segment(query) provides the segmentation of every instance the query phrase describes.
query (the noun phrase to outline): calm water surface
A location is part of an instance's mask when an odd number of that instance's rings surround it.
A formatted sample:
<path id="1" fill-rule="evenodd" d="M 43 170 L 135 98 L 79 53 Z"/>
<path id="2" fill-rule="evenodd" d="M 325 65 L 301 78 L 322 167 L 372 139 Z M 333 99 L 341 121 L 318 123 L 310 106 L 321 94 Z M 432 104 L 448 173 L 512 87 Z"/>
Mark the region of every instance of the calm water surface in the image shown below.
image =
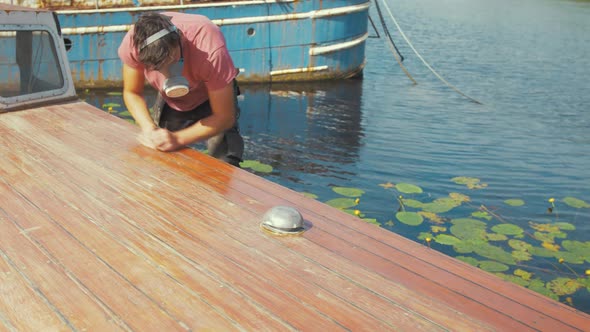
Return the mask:
<path id="1" fill-rule="evenodd" d="M 254 159 L 273 166 L 273 173 L 260 175 L 297 191 L 316 194 L 321 202 L 340 197 L 330 187 L 351 187 L 365 190 L 357 209 L 368 218 L 375 218 L 384 228 L 423 243 L 418 237 L 422 231 L 434 234 L 428 221 L 417 227 L 407 225 L 396 219 L 399 191 L 379 185 L 386 183 L 409 183 L 421 187 L 425 193 L 403 196 L 427 202 L 457 192 L 470 196 L 470 202 L 441 215 L 447 222 L 439 226 L 450 227 L 449 219 L 468 217 L 482 205 L 502 218 L 488 221 L 489 227 L 504 222 L 521 226 L 529 235 L 522 239 L 540 248 L 543 241 L 534 238 L 529 222 L 544 224 L 562 220 L 575 226 L 576 231 L 566 231 L 566 238 L 555 238 L 553 244 L 561 245 L 563 240 L 590 241 L 590 209 L 569 207 L 561 200 L 568 195 L 590 203 L 590 117 L 587 112 L 590 104 L 590 2 L 555 0 L 388 0 L 389 8 L 414 47 L 439 74 L 466 94 L 480 101 L 483 105 L 474 104 L 447 87 L 430 72 L 404 41 L 382 4 L 388 27 L 405 59 L 405 65 L 418 84 L 414 86 L 401 70 L 388 47 L 374 6 L 371 15 L 382 38 L 369 38 L 367 42 L 367 63 L 363 79 L 329 83 L 258 86 L 243 86 L 241 128 L 246 140 L 246 159 Z M 590 267 L 589 253 L 583 264 L 559 264 L 556 257 L 537 256 L 503 273 L 510 275 L 517 268 L 522 268 L 547 282 L 560 277 L 575 278 L 570 268 L 581 278 Z M 590 313 L 590 285 L 558 298 Z M 472 191 L 450 180 L 459 176 L 478 178 L 488 187 Z M 119 97 L 95 93 L 86 100 L 99 106 L 109 102 L 122 103 Z M 452 247 L 433 242 L 431 247 L 454 256 L 471 256 L 481 261 L 489 259 L 473 254 L 458 254 Z M 524 200 L 525 206 L 513 207 L 503 202 L 515 198 Z M 556 213 L 548 214 L 549 198 L 555 198 Z M 493 244 L 511 252 L 506 240 Z"/>

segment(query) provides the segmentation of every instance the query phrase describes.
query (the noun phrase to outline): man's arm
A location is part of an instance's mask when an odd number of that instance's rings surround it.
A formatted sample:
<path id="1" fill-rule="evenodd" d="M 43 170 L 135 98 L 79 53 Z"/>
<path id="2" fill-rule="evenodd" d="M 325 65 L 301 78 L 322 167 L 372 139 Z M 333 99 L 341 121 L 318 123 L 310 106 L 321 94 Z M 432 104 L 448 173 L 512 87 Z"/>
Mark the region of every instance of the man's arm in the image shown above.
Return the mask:
<path id="1" fill-rule="evenodd" d="M 123 66 L 123 98 L 128 110 L 131 114 L 144 133 L 149 132 L 157 128 L 150 114 L 143 95 L 145 80 L 144 75 L 142 70 L 138 70 L 125 64 Z"/>
<path id="2" fill-rule="evenodd" d="M 158 149 L 164 151 L 171 151 L 190 144 L 202 141 L 217 135 L 231 128 L 235 123 L 235 101 L 233 81 L 226 86 L 220 89 L 213 91 L 209 91 L 209 100 L 212 111 L 211 115 L 182 130 L 175 132 L 171 132 L 164 129 L 159 129 L 154 132 L 151 137 Z"/>

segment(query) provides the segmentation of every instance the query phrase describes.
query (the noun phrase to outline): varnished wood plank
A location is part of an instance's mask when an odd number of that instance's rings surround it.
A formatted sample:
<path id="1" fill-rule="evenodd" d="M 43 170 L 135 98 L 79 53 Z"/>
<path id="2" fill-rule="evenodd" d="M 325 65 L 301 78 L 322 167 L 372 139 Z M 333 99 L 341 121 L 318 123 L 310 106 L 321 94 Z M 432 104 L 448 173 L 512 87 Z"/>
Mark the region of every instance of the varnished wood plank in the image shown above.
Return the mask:
<path id="1" fill-rule="evenodd" d="M 17 127 L 26 154 L 33 151 L 35 156 L 29 163 L 41 165 L 52 156 L 42 151 L 58 152 L 59 158 L 47 166 L 38 185 L 49 184 L 66 191 L 54 193 L 53 199 L 69 205 L 70 209 L 64 216 L 76 216 L 78 208 L 101 229 L 106 240 L 115 240 L 135 255 L 153 263 L 165 261 L 158 270 L 191 289 L 195 286 L 195 269 L 208 273 L 211 280 L 225 280 L 229 294 L 245 295 L 260 313 L 277 309 L 276 303 L 289 303 L 305 309 L 298 317 L 277 316 L 269 320 L 285 328 L 294 327 L 300 329 L 314 315 L 323 315 L 344 328 L 368 327 L 367 320 L 376 327 L 410 330 L 450 329 L 455 330 L 481 330 L 489 327 L 484 321 L 501 330 L 582 330 L 588 324 L 588 317 L 568 307 L 516 286 L 420 245 L 366 224 L 353 217 L 241 170 L 237 170 L 194 151 L 166 154 L 140 147 L 129 132 L 137 129 L 96 109 L 78 111 L 89 107 L 79 102 L 68 105 L 43 108 L 10 118 L 0 117 L 0 135 Z M 269 208 L 277 204 L 297 206 L 313 227 L 299 238 L 279 239 L 262 234 L 256 226 L 260 216 Z M 10 159 L 13 169 L 3 170 L 6 177 L 18 174 L 19 159 Z M 239 321 L 251 319 L 228 307 L 228 316 Z M 76 201 L 75 192 L 86 198 L 95 189 L 100 199 Z M 204 295 L 218 309 L 226 306 L 209 293 Z M 290 287 L 280 288 L 290 278 L 298 278 Z M 55 216 L 63 215 L 62 210 L 45 208 Z M 40 130 L 32 135 L 27 135 L 26 127 Z M 268 272 L 263 278 L 257 277 L 260 270 Z M 335 254 L 318 256 L 317 252 L 331 252 Z M 549 308 L 545 314 L 540 311 L 547 303 Z M 391 310 L 395 313 L 388 319 L 386 310 Z M 244 278 L 235 275 L 237 270 L 244 274 Z M 110 207 L 119 212 L 104 212 Z M 78 232 L 72 224 L 68 230 Z M 30 170 L 28 175 L 40 175 Z M 35 196 L 42 192 L 30 191 Z M 89 228 L 81 232 L 94 232 Z"/>
<path id="2" fill-rule="evenodd" d="M 132 328 L 137 329 L 144 329 L 148 326 L 158 329 L 171 330 L 181 330 L 185 329 L 178 322 L 166 313 L 135 286 L 93 253 L 96 248 L 90 245 L 103 245 L 108 247 L 112 243 L 106 242 L 82 243 L 68 234 L 53 220 L 42 215 L 59 216 L 60 211 L 56 214 L 52 211 L 62 209 L 66 204 L 54 200 L 48 193 L 52 191 L 48 188 L 34 187 L 33 181 L 25 181 L 17 188 L 26 196 L 35 198 L 36 206 L 42 206 L 43 210 L 30 213 L 35 210 L 34 206 L 19 210 L 16 204 L 11 206 L 11 212 L 18 215 L 27 216 L 19 219 L 21 228 L 26 229 L 38 227 L 37 231 L 29 235 L 50 252 L 54 260 L 58 261 L 72 273 L 105 304 Z M 81 215 L 71 214 L 69 221 L 80 227 L 92 223 Z M 21 159 L 19 165 L 22 169 L 27 167 L 26 161 Z M 0 172 L 3 176 L 4 168 Z M 31 174 L 36 174 L 31 169 Z M 97 235 L 97 231 L 92 235 Z"/>
<path id="3" fill-rule="evenodd" d="M 552 324 L 556 324 L 556 326 L 565 326 L 567 329 L 568 324 L 560 324 L 552 318 L 546 316 L 543 312 L 538 312 L 534 313 L 528 312 L 536 318 L 528 321 L 527 323 L 533 324 L 530 328 L 551 328 Z M 463 309 L 464 310 L 469 309 L 473 310 L 470 313 L 476 317 L 479 316 L 483 319 L 486 319 L 494 321 L 498 318 L 494 316 L 491 317 L 487 314 L 485 314 L 480 310 L 474 306 L 470 306 Z M 485 297 L 483 302 L 491 303 L 492 314 L 494 310 L 505 311 L 504 305 L 507 303 L 502 302 L 492 302 Z M 508 307 L 512 306 L 514 308 L 522 309 L 526 310 L 526 307 L 520 307 L 517 302 L 516 304 L 510 299 L 508 299 Z M 448 299 L 448 293 L 442 292 L 433 292 L 431 296 L 441 296 Z M 587 317 L 577 314 L 578 320 L 582 322 L 587 321 Z M 517 323 L 516 321 L 512 321 L 513 317 L 502 318 L 512 324 Z M 214 177 L 214 174 L 206 174 L 210 176 L 201 177 L 201 179 Z M 446 284 L 443 280 L 436 283 Z M 504 281 L 496 280 L 496 282 L 504 283 Z M 513 315 L 513 313 L 509 311 L 508 316 Z M 455 300 L 448 303 L 456 304 Z M 197 155 L 193 157 L 199 158 L 202 156 Z M 485 295 L 486 289 L 481 290 Z M 542 300 L 548 302 L 548 299 L 540 299 Z M 474 268 L 467 266 L 466 269 Z M 260 198 L 260 194 L 255 196 Z M 350 218 L 347 214 L 345 218 Z M 467 283 L 472 281 L 466 280 Z M 441 263 L 438 261 L 437 265 Z M 395 275 L 393 272 L 391 276 Z M 411 285 L 411 282 L 407 283 Z M 470 297 L 473 294 L 469 294 Z M 511 318 L 507 320 L 506 318 Z M 497 305 L 493 304 L 497 303 Z"/>
<path id="4" fill-rule="evenodd" d="M 129 330 L 118 318 L 96 299 L 90 297 L 91 293 L 75 280 L 75 276 L 67 274 L 59 264 L 43 253 L 29 238 L 28 233 L 36 231 L 38 228 L 22 229 L 18 228 L 11 219 L 7 216 L 5 211 L 0 210 L 0 217 L 5 217 L 1 228 L 2 232 L 0 239 L 0 249 L 16 265 L 21 267 L 26 277 L 68 321 L 76 330 L 106 330 L 110 331 Z M 8 197 L 9 188 L 0 179 L 0 192 L 3 192 L 3 203 L 11 206 L 12 211 L 17 203 L 24 211 L 32 207 L 15 197 Z M 22 213 L 20 217 L 27 215 Z"/>
<path id="5" fill-rule="evenodd" d="M 4 252 L 0 251 L 0 299 L 0 314 L 4 323 L 0 325 L 21 331 L 39 331 L 43 330 L 68 331 L 73 330 L 62 318 L 58 312 L 48 303 L 43 294 L 36 290 L 14 265 L 7 257 Z M 0 214 L 0 227 L 8 222 L 2 214 Z"/>
<path id="6" fill-rule="evenodd" d="M 343 317 L 346 317 L 342 315 L 346 314 L 346 307 L 341 307 L 341 309 L 345 312 L 339 312 L 337 313 Z M 293 312 L 297 312 L 297 309 L 295 308 L 291 308 L 291 314 L 289 315 L 293 316 Z M 331 310 L 335 310 L 339 308 L 332 309 L 332 304 L 331 306 L 329 302 L 326 307 L 330 309 Z M 362 313 L 354 313 L 356 314 L 351 317 L 353 320 L 355 316 L 362 316 Z M 306 290 L 301 288 L 295 291 L 301 292 L 305 292 Z M 161 215 L 162 212 L 166 212 L 164 211 L 158 211 L 158 215 Z M 179 215 L 175 213 L 174 218 L 175 216 L 178 220 Z M 233 251 L 235 251 L 240 252 L 241 248 L 236 248 L 238 249 Z M 194 246 L 194 244 L 189 243 L 188 246 Z M 292 283 L 297 280 L 291 280 L 290 283 Z M 114 182 L 118 182 L 115 178 L 114 180 L 113 178 Z M 129 203 L 133 204 L 134 203 L 133 201 L 129 202 Z M 227 241 L 229 239 L 222 239 Z M 207 259 L 207 257 L 204 257 L 204 259 Z M 232 271 L 229 271 L 230 275 Z M 228 250 L 233 250 L 233 248 Z M 142 200 L 145 201 L 145 200 L 146 199 Z M 84 209 L 85 211 L 87 210 L 85 209 Z M 301 320 L 304 321 L 306 320 Z"/>
<path id="7" fill-rule="evenodd" d="M 297 307 L 296 303 L 291 303 L 293 302 L 290 298 L 285 298 L 282 300 L 273 299 L 272 296 L 276 296 L 282 292 L 278 291 L 274 293 L 270 292 L 264 292 L 261 296 L 267 297 L 271 296 L 267 301 L 272 304 L 289 303 L 294 304 L 292 307 L 291 312 L 285 311 L 285 313 L 292 317 L 301 316 L 300 322 L 309 322 L 311 317 L 302 316 L 302 314 L 309 310 L 306 307 L 302 306 Z M 79 177 L 75 176 L 75 168 L 84 168 L 82 166 L 90 167 L 92 166 L 87 164 L 83 165 L 76 165 L 71 169 L 68 168 L 68 165 L 63 165 L 55 164 L 56 161 L 53 160 L 49 162 L 50 168 L 57 168 L 67 172 L 65 173 L 70 177 L 74 176 L 75 181 L 78 185 L 85 186 L 87 183 L 84 182 L 85 177 Z M 314 323 L 320 329 L 324 318 L 315 314 L 313 317 Z M 45 143 L 52 140 L 48 137 L 44 137 L 46 138 L 40 140 Z M 333 323 L 330 323 L 331 324 L 324 327 L 328 328 L 333 328 Z M 94 186 L 95 190 L 99 185 L 90 183 L 89 185 Z M 75 232 L 78 230 L 73 228 L 71 229 L 67 229 L 71 232 Z M 249 287 L 248 283 L 243 283 L 242 287 Z M 235 280 L 235 282 L 242 282 L 241 278 Z M 229 270 L 227 274 L 231 275 L 233 271 Z M 67 179 L 61 179 L 59 182 L 67 181 Z M 94 169 L 93 172 L 99 172 L 99 169 Z M 115 178 L 111 178 L 112 181 L 117 182 Z M 42 151 L 34 151 L 37 153 L 42 153 Z M 171 218 L 175 217 L 171 214 Z M 65 212 L 61 211 L 62 215 Z M 254 290 L 259 291 L 258 288 Z M 45 177 L 48 179 L 51 177 Z M 85 200 L 81 200 L 82 203 Z M 48 206 L 47 209 L 51 209 Z M 205 256 L 204 259 L 208 259 Z M 135 283 L 138 284 L 137 280 Z M 97 246 L 93 246 L 96 248 Z"/>

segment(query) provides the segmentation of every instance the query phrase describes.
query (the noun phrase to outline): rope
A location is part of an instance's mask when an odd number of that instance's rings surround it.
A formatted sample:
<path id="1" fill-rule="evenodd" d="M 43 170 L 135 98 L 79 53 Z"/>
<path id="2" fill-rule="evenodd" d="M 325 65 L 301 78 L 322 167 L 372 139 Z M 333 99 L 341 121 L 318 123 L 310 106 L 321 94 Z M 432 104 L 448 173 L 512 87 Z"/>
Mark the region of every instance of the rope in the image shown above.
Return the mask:
<path id="1" fill-rule="evenodd" d="M 372 27 L 376 34 L 376 36 L 369 36 L 369 38 L 380 38 L 380 35 L 370 15 L 369 17 L 368 17 Z"/>
<path id="2" fill-rule="evenodd" d="M 415 85 L 417 84 L 416 80 L 413 78 L 402 63 L 404 59 L 403 57 L 397 48 L 388 30 L 384 19 L 379 5 L 378 0 L 375 0 L 376 7 L 382 26 L 385 33 L 388 37 L 390 47 L 394 53 L 394 57 L 398 63 L 400 67 L 406 75 L 413 83 Z"/>
<path id="3" fill-rule="evenodd" d="M 385 7 L 397 28 L 401 35 L 410 47 L 418 57 L 433 74 L 449 87 L 461 95 L 465 97 L 473 102 L 479 104 L 483 104 L 475 99 L 470 97 L 448 82 L 431 67 L 422 57 L 413 46 L 402 30 L 394 16 L 391 11 L 385 0 L 382 0 Z M 375 1 L 378 3 L 378 0 Z"/>

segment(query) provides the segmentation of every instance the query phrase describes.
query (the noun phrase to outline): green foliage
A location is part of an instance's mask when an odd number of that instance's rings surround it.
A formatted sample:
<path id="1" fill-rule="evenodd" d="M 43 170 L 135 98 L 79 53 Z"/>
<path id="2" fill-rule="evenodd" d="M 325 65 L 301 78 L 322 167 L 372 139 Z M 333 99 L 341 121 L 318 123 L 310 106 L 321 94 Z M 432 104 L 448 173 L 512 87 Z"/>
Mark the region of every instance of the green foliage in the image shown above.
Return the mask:
<path id="1" fill-rule="evenodd" d="M 381 226 L 380 225 L 380 223 L 376 220 L 378 219 L 370 218 L 362 218 L 362 220 L 368 223 L 374 224 L 377 225 Z"/>
<path id="2" fill-rule="evenodd" d="M 301 193 L 302 195 L 309 198 L 314 199 L 318 199 L 318 196 L 312 193 L 302 192 Z"/>
<path id="3" fill-rule="evenodd" d="M 423 190 L 419 187 L 415 185 L 406 183 L 399 183 L 395 185 L 396 190 L 397 190 L 402 193 L 409 194 L 419 194 L 423 192 Z"/>
<path id="4" fill-rule="evenodd" d="M 509 275 L 502 273 L 495 273 L 495 275 L 505 280 L 522 286 L 525 287 L 529 286 L 530 282 L 519 277 L 514 275 Z"/>
<path id="5" fill-rule="evenodd" d="M 414 212 L 407 212 L 401 211 L 403 212 L 397 212 L 396 214 L 396 218 L 401 222 L 408 225 L 415 226 L 422 224 L 423 220 L 422 216 Z"/>
<path id="6" fill-rule="evenodd" d="M 468 177 L 455 177 L 450 180 L 458 184 L 465 185 L 466 185 L 468 189 L 481 189 L 487 187 L 487 184 L 483 183 L 481 183 L 480 179 L 476 178 Z"/>
<path id="7" fill-rule="evenodd" d="M 585 260 L 586 262 L 590 263 L 590 241 L 585 242 L 566 240 L 564 240 L 561 244 L 563 248 L 581 260 Z"/>
<path id="8" fill-rule="evenodd" d="M 473 266 L 478 267 L 479 265 L 479 261 L 476 259 L 472 257 L 464 256 L 457 256 L 455 258 L 460 260 Z"/>
<path id="9" fill-rule="evenodd" d="M 121 104 L 115 103 L 106 103 L 102 105 L 103 110 L 104 109 L 113 108 L 117 108 L 121 107 Z"/>
<path id="10" fill-rule="evenodd" d="M 558 296 L 566 295 L 570 295 L 574 293 L 583 286 L 575 279 L 565 278 L 561 277 L 555 279 L 551 281 L 547 284 L 547 288 L 554 292 Z"/>
<path id="11" fill-rule="evenodd" d="M 492 261 L 480 261 L 479 266 L 482 269 L 489 272 L 500 272 L 507 271 L 510 267 L 506 265 L 498 262 Z"/>
<path id="12" fill-rule="evenodd" d="M 325 203 L 333 207 L 340 209 L 347 209 L 357 205 L 354 199 L 350 198 L 336 198 L 325 202 Z"/>
<path id="13" fill-rule="evenodd" d="M 559 297 L 549 289 L 548 289 L 543 281 L 539 279 L 533 279 L 528 286 L 529 289 L 553 299 L 554 300 L 558 301 Z"/>
<path id="14" fill-rule="evenodd" d="M 260 161 L 250 160 L 246 160 L 242 162 L 241 161 L 240 166 L 243 168 L 247 168 L 251 169 L 256 172 L 263 173 L 270 173 L 273 171 L 273 167 L 269 165 L 258 162 Z"/>
<path id="15" fill-rule="evenodd" d="M 582 200 L 572 197 L 565 197 L 563 200 L 564 203 L 574 208 L 590 208 L 590 204 L 589 204 Z"/>
<path id="16" fill-rule="evenodd" d="M 422 208 L 423 206 L 425 204 L 421 202 L 416 200 L 410 199 L 404 199 L 406 198 L 402 199 L 403 203 L 406 207 L 417 208 Z"/>
<path id="17" fill-rule="evenodd" d="M 509 224 L 498 224 L 500 225 L 493 226 L 492 229 L 495 232 L 499 234 L 510 235 L 520 235 L 525 231 L 520 227 L 515 225 Z"/>
<path id="18" fill-rule="evenodd" d="M 526 203 L 523 200 L 519 199 L 509 199 L 504 201 L 505 204 L 516 207 L 518 206 L 522 206 Z"/>
<path id="19" fill-rule="evenodd" d="M 343 196 L 350 197 L 359 197 L 361 196 L 366 192 L 362 190 L 357 188 L 341 187 L 333 187 L 332 190 L 337 193 Z"/>
<path id="20" fill-rule="evenodd" d="M 488 212 L 482 211 L 476 211 L 471 214 L 471 216 L 475 218 L 484 219 L 489 221 L 492 220 L 492 216 L 490 216 Z"/>
<path id="21" fill-rule="evenodd" d="M 462 241 L 456 237 L 450 235 L 444 234 L 439 234 L 434 238 L 436 242 L 440 244 L 454 246 L 460 244 Z"/>

